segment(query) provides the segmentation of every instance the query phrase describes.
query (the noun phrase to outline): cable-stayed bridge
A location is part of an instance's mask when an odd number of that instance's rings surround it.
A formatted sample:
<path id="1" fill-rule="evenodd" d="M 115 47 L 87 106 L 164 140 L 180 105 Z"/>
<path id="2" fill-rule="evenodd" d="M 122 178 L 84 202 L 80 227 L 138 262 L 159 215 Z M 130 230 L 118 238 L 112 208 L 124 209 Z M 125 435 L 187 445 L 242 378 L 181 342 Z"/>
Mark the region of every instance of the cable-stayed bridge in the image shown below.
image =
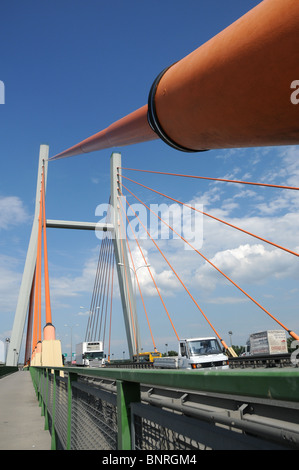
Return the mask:
<path id="1" fill-rule="evenodd" d="M 274 325 L 287 333 L 292 341 L 298 342 L 299 336 L 283 318 L 273 314 L 252 295 L 207 257 L 205 253 L 135 194 L 135 188 L 140 187 L 212 220 L 295 257 L 299 256 L 295 250 L 185 203 L 158 189 L 146 185 L 139 175 L 145 171 L 178 180 L 182 178 L 209 179 L 222 184 L 234 184 L 288 191 L 298 191 L 299 187 L 183 174 L 123 167 L 120 153 L 113 152 L 110 159 L 110 194 L 107 187 L 109 210 L 105 224 L 46 219 L 46 189 L 49 163 L 58 159 L 109 148 L 149 141 L 158 138 L 177 150 L 184 152 L 200 152 L 212 149 L 299 144 L 297 109 L 291 102 L 289 92 L 295 73 L 299 73 L 297 56 L 298 42 L 299 5 L 294 1 L 265 0 L 246 15 L 186 58 L 161 72 L 150 90 L 148 104 L 94 135 L 55 156 L 49 158 L 49 146 L 41 145 L 39 154 L 35 211 L 33 224 L 6 362 L 8 369 L 17 367 L 23 334 L 26 330 L 25 364 L 30 371 L 47 429 L 51 432 L 52 449 L 88 449 L 195 450 L 204 448 L 247 449 L 293 449 L 299 447 L 299 416 L 298 407 L 299 377 L 297 365 L 290 357 L 251 361 L 250 368 L 246 368 L 246 361 L 236 364 L 235 353 L 224 341 L 222 332 L 211 322 L 199 301 L 167 257 L 129 201 L 129 195 L 177 237 L 265 315 L 271 319 Z M 142 363 L 118 368 L 110 367 L 110 342 L 113 287 L 118 281 L 130 359 L 138 358 L 142 348 L 136 304 L 136 292 L 138 288 L 153 345 L 153 352 L 157 349 L 130 244 L 135 243 L 178 342 L 181 338 L 164 300 L 150 265 L 134 232 L 128 212 L 142 227 L 184 292 L 208 324 L 227 356 L 230 368 L 225 370 L 183 370 L 142 369 Z M 47 229 L 101 230 L 103 234 L 86 332 L 86 341 L 102 339 L 108 354 L 107 366 L 99 368 L 75 368 L 63 366 L 60 341 L 56 339 L 55 314 L 51 308 L 47 242 Z M 221 84 L 221 99 L 215 101 L 214 94 Z M 42 304 L 42 279 L 44 279 L 44 308 Z"/>

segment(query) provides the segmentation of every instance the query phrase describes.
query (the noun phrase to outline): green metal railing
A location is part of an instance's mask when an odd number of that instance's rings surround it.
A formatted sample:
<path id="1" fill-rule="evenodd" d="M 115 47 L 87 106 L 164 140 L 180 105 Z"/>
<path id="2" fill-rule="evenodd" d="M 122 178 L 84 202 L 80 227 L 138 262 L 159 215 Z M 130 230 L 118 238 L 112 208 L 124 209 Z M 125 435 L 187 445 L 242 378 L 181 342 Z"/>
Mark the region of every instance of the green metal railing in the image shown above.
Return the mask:
<path id="1" fill-rule="evenodd" d="M 18 371 L 18 367 L 16 366 L 12 366 L 0 365 L 0 378 L 4 376 Z"/>
<path id="2" fill-rule="evenodd" d="M 282 369 L 266 370 L 207 372 L 122 369 L 57 368 L 29 367 L 42 414 L 45 418 L 45 429 L 50 431 L 52 440 L 51 449 L 58 449 L 153 450 L 219 448 L 246 449 L 265 448 L 270 449 L 282 446 L 299 448 L 299 418 L 298 413 L 299 389 L 299 376 L 298 369 L 288 370 Z M 254 410 L 255 404 L 260 414 L 260 407 L 268 407 L 265 416 L 269 413 L 269 407 L 277 403 L 275 411 L 279 424 L 268 429 L 264 424 L 254 424 L 251 419 L 241 419 L 245 413 L 245 406 Z M 188 407 L 183 398 L 176 399 L 176 394 L 187 389 L 189 394 L 181 392 L 184 397 L 193 393 L 211 400 L 218 400 L 215 413 L 203 411 L 206 407 L 194 402 Z M 152 397 L 149 391 L 163 387 L 171 391 L 173 395 L 168 399 L 163 391 L 152 407 L 150 400 L 146 403 L 140 390 L 147 389 L 146 396 Z M 291 425 L 279 421 L 289 408 Z M 219 407 L 223 403 L 229 408 L 219 414 Z M 218 421 L 223 426 L 214 426 Z"/>
<path id="3" fill-rule="evenodd" d="M 31 367 L 30 371 L 42 414 L 45 418 L 45 429 L 50 431 L 52 437 L 51 446 L 52 450 L 58 449 L 77 449 L 94 448 L 131 450 L 130 402 L 140 402 L 140 384 L 120 380 L 116 380 L 116 393 L 110 393 L 93 385 L 92 378 L 104 375 L 101 370 L 91 371 L 86 369 L 62 368 L 53 369 L 38 367 Z M 103 409 L 99 413 L 99 407 Z"/>

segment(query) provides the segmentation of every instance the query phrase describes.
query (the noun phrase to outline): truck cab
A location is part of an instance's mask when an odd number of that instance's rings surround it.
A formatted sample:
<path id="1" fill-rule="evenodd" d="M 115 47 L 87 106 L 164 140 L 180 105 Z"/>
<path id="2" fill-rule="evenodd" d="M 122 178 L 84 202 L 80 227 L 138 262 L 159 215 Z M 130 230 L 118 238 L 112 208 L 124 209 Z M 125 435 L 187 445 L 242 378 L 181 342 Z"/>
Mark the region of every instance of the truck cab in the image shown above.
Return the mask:
<path id="1" fill-rule="evenodd" d="M 76 365 L 86 367 L 103 367 L 105 364 L 105 355 L 103 349 L 103 343 L 100 341 L 94 341 L 92 342 L 83 342 L 76 345 Z"/>
<path id="2" fill-rule="evenodd" d="M 98 367 L 102 367 L 105 363 L 105 356 L 103 352 L 104 351 L 98 351 L 94 352 L 86 352 L 86 353 L 82 355 L 83 363 L 85 366 L 90 367 L 88 366 Z"/>
<path id="3" fill-rule="evenodd" d="M 178 369 L 186 369 L 223 370 L 229 368 L 228 361 L 228 357 L 223 352 L 217 339 L 213 337 L 204 337 L 198 338 L 181 339 L 179 342 Z"/>

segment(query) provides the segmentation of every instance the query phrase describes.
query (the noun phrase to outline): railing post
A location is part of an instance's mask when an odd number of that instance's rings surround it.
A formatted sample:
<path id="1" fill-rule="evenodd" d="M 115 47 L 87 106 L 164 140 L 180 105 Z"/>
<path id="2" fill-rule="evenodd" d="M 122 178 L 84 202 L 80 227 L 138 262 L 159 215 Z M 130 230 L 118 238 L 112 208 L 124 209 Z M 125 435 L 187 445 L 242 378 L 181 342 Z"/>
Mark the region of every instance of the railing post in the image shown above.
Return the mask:
<path id="1" fill-rule="evenodd" d="M 45 410 L 45 425 L 44 429 L 47 430 L 49 430 L 48 411 L 48 404 L 49 386 L 49 373 L 47 368 L 45 368 L 45 375 L 46 373 L 45 384 L 44 402 Z"/>
<path id="2" fill-rule="evenodd" d="M 41 377 L 41 412 L 41 416 L 45 416 L 45 404 L 44 400 L 45 392 L 45 376 L 44 369 L 41 369 L 40 375 Z"/>
<path id="3" fill-rule="evenodd" d="M 72 383 L 77 380 L 77 374 L 69 372 L 68 377 L 68 408 L 67 417 L 68 415 L 67 422 L 67 441 L 66 450 L 70 450 L 71 448 L 71 424 L 72 404 Z"/>
<path id="4" fill-rule="evenodd" d="M 59 370 L 53 370 L 53 400 L 52 419 L 51 439 L 51 450 L 56 450 L 56 440 L 55 421 L 56 401 L 56 387 L 57 389 L 56 382 L 56 378 L 57 378 L 59 374 Z"/>
<path id="5" fill-rule="evenodd" d="M 48 430 L 48 416 L 47 407 L 48 387 L 48 375 L 47 370 L 48 369 L 45 368 L 41 369 L 42 385 L 42 416 L 46 417 L 45 418 L 45 430 Z"/>
<path id="6" fill-rule="evenodd" d="M 140 402 L 140 384 L 135 382 L 131 382 L 121 381 L 117 380 L 117 412 L 118 434 L 118 450 L 131 450 L 131 406 L 130 406 L 132 402 Z"/>
<path id="7" fill-rule="evenodd" d="M 42 371 L 41 369 L 37 369 L 37 378 L 38 376 L 37 385 L 37 395 L 39 406 L 40 407 L 42 408 L 43 393 L 42 386 Z M 42 409 L 41 412 L 42 414 Z"/>

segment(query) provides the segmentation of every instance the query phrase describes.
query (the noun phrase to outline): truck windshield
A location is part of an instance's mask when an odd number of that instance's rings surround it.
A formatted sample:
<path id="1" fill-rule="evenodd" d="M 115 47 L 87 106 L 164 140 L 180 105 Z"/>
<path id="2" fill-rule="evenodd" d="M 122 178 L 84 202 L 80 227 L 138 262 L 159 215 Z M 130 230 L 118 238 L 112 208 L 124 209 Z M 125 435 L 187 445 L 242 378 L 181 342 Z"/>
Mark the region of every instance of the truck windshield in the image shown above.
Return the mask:
<path id="1" fill-rule="evenodd" d="M 89 352 L 85 353 L 85 358 L 90 359 L 103 359 L 103 351 L 99 351 L 101 352 Z"/>
<path id="2" fill-rule="evenodd" d="M 207 339 L 205 340 L 200 340 L 192 341 L 188 342 L 189 349 L 191 355 L 198 355 L 213 354 L 217 354 L 221 353 L 221 350 L 218 343 L 216 339 Z"/>

